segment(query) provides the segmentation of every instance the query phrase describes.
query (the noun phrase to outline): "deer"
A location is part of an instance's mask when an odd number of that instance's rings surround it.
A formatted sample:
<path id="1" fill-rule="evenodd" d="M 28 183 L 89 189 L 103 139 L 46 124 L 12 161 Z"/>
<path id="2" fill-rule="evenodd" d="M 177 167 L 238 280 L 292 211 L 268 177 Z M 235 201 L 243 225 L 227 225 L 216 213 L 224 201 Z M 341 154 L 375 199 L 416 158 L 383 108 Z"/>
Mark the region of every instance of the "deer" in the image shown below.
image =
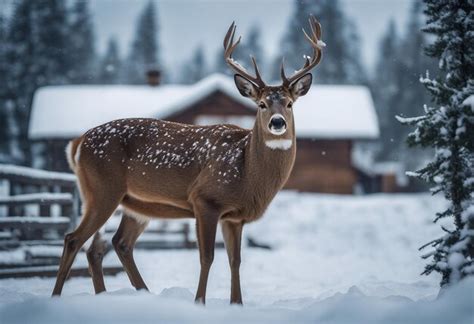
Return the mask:
<path id="1" fill-rule="evenodd" d="M 285 184 L 292 170 L 296 154 L 296 142 L 293 103 L 307 93 L 312 83 L 311 71 L 322 59 L 321 25 L 314 17 L 309 16 L 310 34 L 303 32 L 313 51 L 312 57 L 306 56 L 304 66 L 290 77 L 286 77 L 283 60 L 281 66 L 282 85 L 270 86 L 263 81 L 255 57 L 251 58 L 256 75 L 250 73 L 231 56 L 242 38 L 234 42 L 236 26 L 233 21 L 224 37 L 224 59 L 234 72 L 235 85 L 242 96 L 252 99 L 257 106 L 256 118 L 252 130 L 228 124 L 198 126 L 148 118 L 135 118 L 115 120 L 91 129 L 68 144 L 66 154 L 70 167 L 76 176 L 83 207 L 81 221 L 75 230 L 65 235 L 63 251 L 52 296 L 60 295 L 76 255 L 86 242 L 92 237 L 92 243 L 86 252 L 95 293 L 105 292 L 102 263 L 105 249 L 99 230 L 120 204 L 124 210 L 119 227 L 112 239 L 112 244 L 132 284 L 137 290 L 148 289 L 134 261 L 133 250 L 137 240 L 151 219 L 159 218 L 166 219 L 194 218 L 196 222 L 196 234 L 199 252 L 200 272 L 195 302 L 205 304 L 207 282 L 214 255 L 217 226 L 221 226 L 231 273 L 230 303 L 242 304 L 240 276 L 242 229 L 244 225 L 259 219 L 277 193 Z"/>

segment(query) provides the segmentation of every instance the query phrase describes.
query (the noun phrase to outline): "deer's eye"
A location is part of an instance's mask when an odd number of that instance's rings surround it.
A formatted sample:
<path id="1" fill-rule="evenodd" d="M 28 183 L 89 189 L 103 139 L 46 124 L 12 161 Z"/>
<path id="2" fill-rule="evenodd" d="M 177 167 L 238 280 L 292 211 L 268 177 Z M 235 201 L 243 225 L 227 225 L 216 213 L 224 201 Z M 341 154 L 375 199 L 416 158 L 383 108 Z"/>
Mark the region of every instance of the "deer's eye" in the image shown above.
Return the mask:
<path id="1" fill-rule="evenodd" d="M 287 108 L 292 108 L 293 104 L 294 103 L 290 101 L 289 103 L 288 101 Z"/>
<path id="2" fill-rule="evenodd" d="M 266 109 L 267 107 L 265 103 L 263 102 L 261 102 L 258 104 L 259 108 Z"/>

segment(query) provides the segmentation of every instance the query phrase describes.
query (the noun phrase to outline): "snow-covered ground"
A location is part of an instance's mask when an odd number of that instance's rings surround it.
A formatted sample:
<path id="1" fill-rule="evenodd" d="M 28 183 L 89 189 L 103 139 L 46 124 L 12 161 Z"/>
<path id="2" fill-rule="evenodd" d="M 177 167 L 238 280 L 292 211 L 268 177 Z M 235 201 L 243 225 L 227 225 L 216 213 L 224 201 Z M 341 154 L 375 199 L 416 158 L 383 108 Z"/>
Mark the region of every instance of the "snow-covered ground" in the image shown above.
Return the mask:
<path id="1" fill-rule="evenodd" d="M 206 307 L 194 305 L 193 298 L 198 279 L 199 265 L 197 250 L 163 251 L 136 251 L 136 261 L 152 293 L 138 292 L 132 290 L 125 273 L 106 278 L 107 293 L 94 297 L 90 278 L 75 278 L 66 283 L 62 298 L 49 298 L 55 279 L 12 279 L 0 280 L 0 322 L 38 323 L 71 322 L 77 323 L 134 322 L 256 322 L 381 323 L 472 323 L 474 319 L 474 280 L 465 281 L 460 286 L 445 292 L 437 300 L 439 276 L 434 275 L 427 277 L 419 275 L 425 263 L 420 257 L 419 246 L 440 234 L 439 226 L 431 223 L 433 214 L 443 208 L 444 200 L 426 195 L 395 195 L 345 196 L 302 194 L 285 192 L 278 195 L 263 219 L 246 227 L 244 232 L 261 242 L 272 244 L 273 250 L 243 248 L 241 273 L 244 307 L 229 306 L 230 276 L 225 250 L 218 250 L 210 275 L 208 289 L 208 302 Z M 105 264 L 118 264 L 116 256 L 111 252 L 105 259 Z M 86 262 L 82 256 L 77 262 Z"/>

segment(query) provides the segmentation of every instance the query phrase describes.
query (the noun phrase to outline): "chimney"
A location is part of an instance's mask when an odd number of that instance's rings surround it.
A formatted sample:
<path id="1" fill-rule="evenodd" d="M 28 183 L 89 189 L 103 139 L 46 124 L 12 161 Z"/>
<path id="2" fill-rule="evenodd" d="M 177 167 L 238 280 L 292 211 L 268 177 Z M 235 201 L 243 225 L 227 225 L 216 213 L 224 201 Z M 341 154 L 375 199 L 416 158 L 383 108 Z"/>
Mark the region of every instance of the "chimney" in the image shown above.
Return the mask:
<path id="1" fill-rule="evenodd" d="M 154 87 L 159 86 L 161 82 L 161 71 L 158 69 L 149 69 L 146 73 L 147 81 L 148 85 Z"/>

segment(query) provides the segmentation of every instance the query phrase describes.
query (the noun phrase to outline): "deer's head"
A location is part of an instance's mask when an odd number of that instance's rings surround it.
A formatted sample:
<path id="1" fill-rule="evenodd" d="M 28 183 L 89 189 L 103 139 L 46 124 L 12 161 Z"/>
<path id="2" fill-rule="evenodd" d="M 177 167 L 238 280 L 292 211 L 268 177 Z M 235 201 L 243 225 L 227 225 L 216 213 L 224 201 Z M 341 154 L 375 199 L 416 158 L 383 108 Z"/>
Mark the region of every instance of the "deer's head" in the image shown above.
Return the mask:
<path id="1" fill-rule="evenodd" d="M 234 38 L 236 27 L 233 22 L 229 29 L 224 40 L 224 46 L 225 50 L 224 54 L 226 62 L 236 73 L 234 79 L 239 92 L 245 97 L 252 99 L 259 106 L 257 115 L 256 124 L 266 138 L 285 138 L 289 139 L 294 136 L 293 105 L 296 100 L 307 93 L 311 86 L 312 82 L 312 75 L 308 72 L 319 63 L 322 57 L 322 48 L 324 44 L 321 40 L 321 26 L 312 15 L 309 20 L 311 28 L 311 37 L 303 30 L 304 35 L 311 45 L 313 49 L 313 57 L 304 56 L 306 61 L 302 68 L 289 77 L 285 75 L 283 61 L 281 67 L 281 74 L 282 84 L 278 86 L 268 86 L 262 79 L 255 58 L 252 56 L 252 61 L 255 71 L 255 76 L 253 76 L 237 62 L 232 57 L 233 52 L 240 42 L 240 36 L 234 44 Z"/>

